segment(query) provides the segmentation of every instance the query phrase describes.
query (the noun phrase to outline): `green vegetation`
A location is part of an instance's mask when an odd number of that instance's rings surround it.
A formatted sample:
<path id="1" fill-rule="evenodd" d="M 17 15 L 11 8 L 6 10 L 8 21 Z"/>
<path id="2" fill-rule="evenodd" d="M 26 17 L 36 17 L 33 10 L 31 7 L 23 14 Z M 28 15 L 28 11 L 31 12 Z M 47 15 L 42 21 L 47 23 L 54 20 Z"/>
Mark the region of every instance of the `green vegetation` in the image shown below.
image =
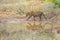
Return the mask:
<path id="1" fill-rule="evenodd" d="M 56 8 L 60 8 L 60 0 L 56 0 L 54 8 L 55 7 Z"/>
<path id="2" fill-rule="evenodd" d="M 45 2 L 49 2 L 54 3 L 54 8 L 60 8 L 60 0 L 42 0 Z"/>
<path id="3" fill-rule="evenodd" d="M 42 0 L 45 2 L 55 2 L 55 0 Z"/>

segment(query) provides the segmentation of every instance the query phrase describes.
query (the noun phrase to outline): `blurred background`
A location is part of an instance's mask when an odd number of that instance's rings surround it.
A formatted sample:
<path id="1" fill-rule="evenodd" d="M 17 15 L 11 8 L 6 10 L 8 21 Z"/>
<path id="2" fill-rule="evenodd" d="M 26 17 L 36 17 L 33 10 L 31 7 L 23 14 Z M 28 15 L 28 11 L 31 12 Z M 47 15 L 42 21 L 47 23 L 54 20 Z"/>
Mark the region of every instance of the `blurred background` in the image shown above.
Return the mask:
<path id="1" fill-rule="evenodd" d="M 37 11 L 40 10 L 44 12 L 45 14 L 49 15 L 50 13 L 50 17 L 53 10 L 55 14 L 56 12 L 56 14 L 60 13 L 59 10 L 60 12 L 60 4 L 59 0 L 0 0 L 0 18 L 19 18 L 21 15 L 24 17 L 26 13 L 33 10 L 33 11 Z M 58 12 L 57 13 L 57 11 L 58 11 Z M 22 15 L 22 14 L 23 14 L 24 15 Z"/>
<path id="2" fill-rule="evenodd" d="M 60 0 L 0 0 L 0 40 L 60 40 Z M 36 18 L 36 21 L 33 20 L 33 18 L 29 18 L 31 19 L 27 21 L 26 19 L 26 15 L 29 11 L 30 12 L 32 11 L 36 12 L 37 11 L 42 11 L 43 12 L 46 17 L 47 15 L 48 20 L 45 20 L 44 17 L 42 21 L 39 21 L 39 18 Z M 50 18 L 52 19 L 49 19 Z"/>

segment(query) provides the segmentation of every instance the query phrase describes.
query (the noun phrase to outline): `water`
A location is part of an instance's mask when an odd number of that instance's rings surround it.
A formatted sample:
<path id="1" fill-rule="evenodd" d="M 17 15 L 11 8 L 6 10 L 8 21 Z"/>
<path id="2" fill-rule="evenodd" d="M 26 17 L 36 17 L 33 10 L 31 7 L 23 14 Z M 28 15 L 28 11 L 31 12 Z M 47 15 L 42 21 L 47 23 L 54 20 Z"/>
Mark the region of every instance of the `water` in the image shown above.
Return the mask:
<path id="1" fill-rule="evenodd" d="M 51 23 L 46 21 L 42 21 L 42 22 L 41 21 L 26 21 L 27 20 L 23 21 L 23 19 L 20 20 L 20 19 L 18 20 L 18 19 L 12 20 L 12 19 L 9 19 L 9 20 L 4 20 L 2 23 L 0 23 L 0 38 L 1 38 L 1 40 L 5 39 L 4 40 L 56 40 L 58 37 L 60 38 L 59 36 L 57 36 L 58 34 L 55 34 L 54 32 L 51 32 L 51 29 L 53 29 L 53 26 L 55 28 L 56 25 L 58 24 L 56 23 L 55 26 L 54 26 L 54 23 Z M 2 30 L 5 30 L 6 31 L 6 33 L 3 32 L 2 36 L 1 36 Z M 5 22 L 4 22 L 5 21 Z M 54 31 L 54 30 L 53 30 Z M 56 31 L 55 31 L 56 32 Z"/>

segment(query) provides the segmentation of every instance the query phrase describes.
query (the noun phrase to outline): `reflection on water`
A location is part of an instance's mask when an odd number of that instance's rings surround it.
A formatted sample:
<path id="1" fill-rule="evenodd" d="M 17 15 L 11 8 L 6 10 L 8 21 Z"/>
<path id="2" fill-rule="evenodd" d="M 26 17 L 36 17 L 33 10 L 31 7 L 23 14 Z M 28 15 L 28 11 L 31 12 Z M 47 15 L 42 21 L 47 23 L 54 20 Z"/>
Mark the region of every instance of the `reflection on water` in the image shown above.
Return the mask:
<path id="1" fill-rule="evenodd" d="M 35 24 L 35 21 L 33 24 L 29 23 L 28 22 L 27 29 L 30 30 L 40 30 L 44 28 L 42 26 L 41 23 L 37 24 Z"/>
<path id="2" fill-rule="evenodd" d="M 46 23 L 40 22 L 35 22 L 34 20 L 33 24 L 30 22 L 26 23 L 28 24 L 27 27 L 28 30 L 41 30 L 48 29 L 53 27 L 53 24 L 51 23 L 44 22 Z"/>
<path id="3" fill-rule="evenodd" d="M 51 40 L 56 39 L 55 36 L 54 31 L 53 33 L 48 31 L 51 31 L 51 29 L 53 25 L 50 23 L 46 22 L 42 23 L 44 22 L 34 21 L 27 21 L 29 22 L 25 21 L 21 21 L 23 22 L 10 23 L 5 22 L 7 23 L 1 23 L 0 25 L 1 27 L 0 28 L 1 29 L 6 31 L 0 31 L 0 36 L 1 40 Z M 2 27 L 3 24 L 5 26 Z M 42 31 L 41 32 L 41 30 L 42 30 Z M 54 35 L 53 36 L 53 34 L 54 34 Z"/>

